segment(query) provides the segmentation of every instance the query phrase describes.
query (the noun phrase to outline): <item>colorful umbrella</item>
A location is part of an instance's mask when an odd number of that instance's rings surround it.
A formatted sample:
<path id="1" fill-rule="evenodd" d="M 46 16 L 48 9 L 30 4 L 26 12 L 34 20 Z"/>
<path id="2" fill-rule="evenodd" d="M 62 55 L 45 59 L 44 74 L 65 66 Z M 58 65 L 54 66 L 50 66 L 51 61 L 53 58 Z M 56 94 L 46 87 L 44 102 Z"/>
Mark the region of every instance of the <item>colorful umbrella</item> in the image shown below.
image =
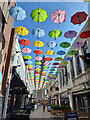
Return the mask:
<path id="1" fill-rule="evenodd" d="M 41 69 L 37 68 L 36 67 L 35 71 L 41 71 Z"/>
<path id="2" fill-rule="evenodd" d="M 34 67 L 31 65 L 26 65 L 26 67 L 30 68 Z"/>
<path id="3" fill-rule="evenodd" d="M 19 42 L 20 44 L 25 46 L 30 45 L 30 44 L 29 40 L 24 39 L 20 39 Z"/>
<path id="4" fill-rule="evenodd" d="M 63 59 L 61 57 L 57 57 L 53 60 L 57 61 L 61 61 Z"/>
<path id="5" fill-rule="evenodd" d="M 32 52 L 36 53 L 35 54 L 39 55 L 43 53 L 44 52 L 40 50 L 36 50 Z"/>
<path id="6" fill-rule="evenodd" d="M 41 76 L 46 76 L 46 74 L 41 74 Z"/>
<path id="7" fill-rule="evenodd" d="M 33 70 L 33 68 L 26 68 L 29 70 Z"/>
<path id="8" fill-rule="evenodd" d="M 74 14 L 71 18 L 71 23 L 75 24 L 73 25 L 80 24 L 85 21 L 86 21 L 88 15 L 84 12 L 78 12 Z"/>
<path id="9" fill-rule="evenodd" d="M 50 67 L 46 66 L 43 66 L 43 69 L 48 69 Z"/>
<path id="10" fill-rule="evenodd" d="M 34 41 L 33 44 L 34 46 L 40 48 L 38 47 L 43 47 L 44 45 L 45 44 L 41 41 Z"/>
<path id="11" fill-rule="evenodd" d="M 31 49 L 27 48 L 23 48 L 22 51 L 24 53 L 31 53 Z"/>
<path id="12" fill-rule="evenodd" d="M 43 59 L 39 56 L 35 56 L 37 57 L 33 58 L 37 61 L 41 61 Z"/>
<path id="13" fill-rule="evenodd" d="M 74 48 L 78 48 L 78 49 L 83 46 L 83 42 L 75 42 L 73 45 Z"/>
<path id="14" fill-rule="evenodd" d="M 24 20 L 26 18 L 26 14 L 25 10 L 24 10 L 20 7 L 16 6 L 12 6 L 9 10 L 9 12 L 10 16 L 17 20 Z"/>
<path id="15" fill-rule="evenodd" d="M 59 47 L 66 48 L 70 47 L 71 44 L 68 42 L 63 42 L 59 45 L 61 46 Z"/>
<path id="16" fill-rule="evenodd" d="M 69 30 L 71 31 L 66 31 L 68 32 L 64 33 L 64 37 L 71 39 L 72 39 L 77 36 L 77 32 L 73 30 Z"/>
<path id="17" fill-rule="evenodd" d="M 39 62 L 35 62 L 35 65 L 41 65 L 43 63 Z"/>
<path id="18" fill-rule="evenodd" d="M 45 74 L 48 72 L 44 71 L 41 73 Z"/>
<path id="19" fill-rule="evenodd" d="M 60 65 L 58 64 L 60 63 L 57 62 L 53 63 L 53 65 Z"/>
<path id="20" fill-rule="evenodd" d="M 50 73 L 50 74 L 55 72 L 52 72 L 54 71 L 48 73 Z"/>
<path id="21" fill-rule="evenodd" d="M 32 61 L 25 61 L 26 64 L 32 64 Z"/>
<path id="22" fill-rule="evenodd" d="M 63 55 L 67 53 L 64 51 L 58 51 L 57 54 L 59 55 Z"/>
<path id="23" fill-rule="evenodd" d="M 52 41 L 51 40 L 48 44 L 47 42 L 47 46 L 51 48 L 52 49 L 57 46 L 56 42 Z"/>
<path id="24" fill-rule="evenodd" d="M 33 71 L 28 71 L 29 73 L 33 73 Z"/>
<path id="25" fill-rule="evenodd" d="M 39 78 L 41 76 L 35 76 L 35 78 Z"/>
<path id="26" fill-rule="evenodd" d="M 51 57 L 47 57 L 43 59 L 46 61 L 51 61 L 53 59 Z"/>
<path id="27" fill-rule="evenodd" d="M 30 76 L 34 74 L 33 73 L 29 73 Z"/>
<path id="28" fill-rule="evenodd" d="M 14 31 L 18 34 L 22 36 L 27 35 L 28 35 L 29 31 L 24 27 L 20 26 L 16 27 L 15 27 Z"/>
<path id="29" fill-rule="evenodd" d="M 29 60 L 27 59 L 32 59 L 32 57 L 28 55 L 24 55 L 26 56 L 23 56 L 23 58 Z"/>
<path id="30" fill-rule="evenodd" d="M 64 68 L 66 66 L 60 66 L 57 68 Z"/>
<path id="31" fill-rule="evenodd" d="M 85 31 L 80 34 L 80 38 L 85 39 L 90 37 L 90 30 L 86 30 L 88 31 Z"/>
<path id="32" fill-rule="evenodd" d="M 53 29 L 55 30 L 50 31 L 48 35 L 52 38 L 56 38 L 55 39 L 61 36 L 62 32 L 59 30 Z"/>
<path id="33" fill-rule="evenodd" d="M 77 54 L 77 51 L 76 50 L 72 50 L 68 52 L 69 55 L 73 55 Z"/>
<path id="34" fill-rule="evenodd" d="M 58 67 L 57 71 L 61 71 L 63 69 L 59 69 Z"/>
<path id="35" fill-rule="evenodd" d="M 61 62 L 61 65 L 67 65 L 69 63 L 67 62 Z"/>
<path id="36" fill-rule="evenodd" d="M 55 69 L 50 69 L 50 71 L 55 71 Z"/>
<path id="37" fill-rule="evenodd" d="M 56 23 L 60 24 L 61 23 L 65 21 L 65 11 L 59 10 L 55 10 L 57 11 L 52 12 L 51 17 L 50 17 L 53 22 Z"/>
<path id="38" fill-rule="evenodd" d="M 52 68 L 57 68 L 57 66 L 53 66 L 50 68 L 54 69 Z"/>
<path id="39" fill-rule="evenodd" d="M 56 71 L 56 73 L 60 73 L 60 71 Z"/>
<path id="40" fill-rule="evenodd" d="M 63 59 L 66 61 L 73 59 L 71 57 L 67 57 Z"/>
<path id="41" fill-rule="evenodd" d="M 40 28 L 35 28 L 37 29 L 33 29 L 32 34 L 39 39 L 39 38 L 44 36 L 45 34 L 44 30 Z"/>
<path id="42" fill-rule="evenodd" d="M 47 15 L 46 11 L 40 8 L 38 8 L 34 10 L 33 9 L 30 15 L 33 21 L 40 23 L 41 22 L 45 21 L 47 17 Z"/>
<path id="43" fill-rule="evenodd" d="M 35 74 L 39 74 L 41 72 L 39 71 L 37 72 L 35 72 Z"/>
<path id="44" fill-rule="evenodd" d="M 53 55 L 55 52 L 52 50 L 47 50 L 45 53 L 48 55 Z"/>
<path id="45" fill-rule="evenodd" d="M 52 63 L 46 62 L 45 61 L 44 65 L 50 65 Z"/>
<path id="46" fill-rule="evenodd" d="M 41 66 L 40 65 L 36 65 L 35 68 L 41 68 Z"/>

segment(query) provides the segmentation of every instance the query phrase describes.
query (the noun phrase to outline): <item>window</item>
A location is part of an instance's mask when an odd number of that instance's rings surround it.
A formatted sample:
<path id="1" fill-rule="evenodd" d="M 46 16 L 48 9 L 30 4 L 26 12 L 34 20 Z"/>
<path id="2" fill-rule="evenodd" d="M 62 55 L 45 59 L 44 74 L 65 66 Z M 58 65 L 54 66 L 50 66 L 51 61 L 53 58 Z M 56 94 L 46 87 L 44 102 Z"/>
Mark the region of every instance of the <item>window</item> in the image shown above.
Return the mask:
<path id="1" fill-rule="evenodd" d="M 66 85 L 68 82 L 68 75 L 67 70 L 67 66 L 65 66 L 65 73 Z"/>
<path id="2" fill-rule="evenodd" d="M 65 83 L 64 76 L 64 70 L 62 68 L 62 75 L 63 87 Z"/>
<path id="3" fill-rule="evenodd" d="M 60 74 L 60 89 L 62 86 L 62 80 L 61 71 Z"/>
<path id="4" fill-rule="evenodd" d="M 78 52 L 76 56 L 76 60 L 77 66 L 76 64 L 77 74 L 80 74 L 82 71 L 80 59 L 79 53 Z"/>
<path id="5" fill-rule="evenodd" d="M 3 32 L 5 24 L 5 21 L 4 16 L 0 8 L 0 32 L 4 33 Z"/>
<path id="6" fill-rule="evenodd" d="M 73 79 L 75 77 L 75 73 L 74 68 L 73 57 L 71 61 L 70 60 L 71 64 L 71 75 Z"/>

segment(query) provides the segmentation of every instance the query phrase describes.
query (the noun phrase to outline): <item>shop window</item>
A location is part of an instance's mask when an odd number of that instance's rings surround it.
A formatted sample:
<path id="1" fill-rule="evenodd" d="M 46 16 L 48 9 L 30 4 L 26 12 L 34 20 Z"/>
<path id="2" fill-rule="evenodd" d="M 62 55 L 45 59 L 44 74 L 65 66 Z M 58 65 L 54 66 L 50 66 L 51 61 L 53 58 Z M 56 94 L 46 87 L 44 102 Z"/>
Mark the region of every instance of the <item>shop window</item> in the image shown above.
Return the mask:
<path id="1" fill-rule="evenodd" d="M 70 60 L 71 66 L 71 73 L 72 79 L 75 78 L 75 73 L 74 68 L 73 57 L 71 61 Z"/>
<path id="2" fill-rule="evenodd" d="M 76 57 L 76 61 L 77 65 L 76 63 L 77 74 L 80 74 L 82 71 L 80 58 L 79 53 L 77 53 Z"/>

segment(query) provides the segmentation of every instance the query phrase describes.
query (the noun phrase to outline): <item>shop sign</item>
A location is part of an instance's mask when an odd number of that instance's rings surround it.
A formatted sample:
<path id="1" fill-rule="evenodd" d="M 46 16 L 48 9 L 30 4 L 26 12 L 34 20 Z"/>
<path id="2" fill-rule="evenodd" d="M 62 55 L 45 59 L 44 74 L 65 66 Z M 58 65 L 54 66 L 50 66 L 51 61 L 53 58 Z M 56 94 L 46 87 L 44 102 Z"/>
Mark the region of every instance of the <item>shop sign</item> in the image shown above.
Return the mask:
<path id="1" fill-rule="evenodd" d="M 76 113 L 65 113 L 65 120 L 78 120 L 78 114 Z"/>

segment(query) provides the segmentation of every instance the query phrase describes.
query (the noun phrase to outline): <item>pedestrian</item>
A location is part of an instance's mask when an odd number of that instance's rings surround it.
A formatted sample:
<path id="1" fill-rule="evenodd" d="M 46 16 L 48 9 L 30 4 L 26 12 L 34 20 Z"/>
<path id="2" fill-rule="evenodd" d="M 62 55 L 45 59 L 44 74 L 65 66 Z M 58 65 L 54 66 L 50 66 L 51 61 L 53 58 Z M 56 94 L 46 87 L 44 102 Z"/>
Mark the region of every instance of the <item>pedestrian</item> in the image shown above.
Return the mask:
<path id="1" fill-rule="evenodd" d="M 43 103 L 43 112 L 45 112 L 45 103 Z"/>

